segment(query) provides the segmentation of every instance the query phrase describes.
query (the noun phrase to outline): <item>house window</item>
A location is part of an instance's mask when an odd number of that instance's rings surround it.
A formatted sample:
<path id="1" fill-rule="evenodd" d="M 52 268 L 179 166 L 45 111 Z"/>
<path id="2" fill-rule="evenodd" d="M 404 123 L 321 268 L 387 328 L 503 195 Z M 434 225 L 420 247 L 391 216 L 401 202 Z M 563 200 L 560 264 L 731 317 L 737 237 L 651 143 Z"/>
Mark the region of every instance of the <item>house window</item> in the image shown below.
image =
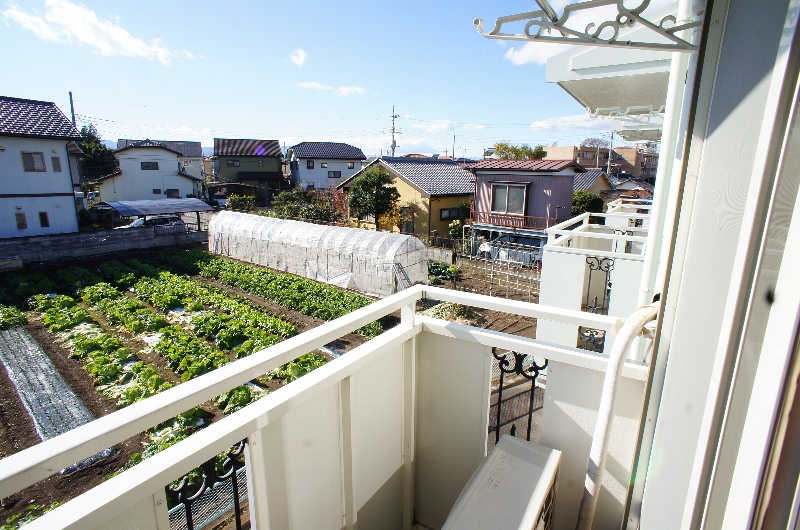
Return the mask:
<path id="1" fill-rule="evenodd" d="M 314 169 L 314 161 L 312 160 L 308 160 L 307 163 L 307 169 Z"/>
<path id="2" fill-rule="evenodd" d="M 354 164 L 356 163 L 352 162 L 348 162 L 348 169 L 354 169 Z"/>
<path id="3" fill-rule="evenodd" d="M 166 189 L 166 192 L 167 198 L 180 198 L 180 190 L 178 189 Z"/>
<path id="4" fill-rule="evenodd" d="M 322 162 L 321 164 L 321 168 L 326 168 L 328 167 L 328 163 L 326 162 Z"/>
<path id="5" fill-rule="evenodd" d="M 19 229 L 27 229 L 27 223 L 26 218 L 24 213 L 15 213 L 15 217 L 18 230 Z"/>
<path id="6" fill-rule="evenodd" d="M 62 169 L 60 157 L 51 157 L 51 165 L 53 172 L 62 172 Z"/>
<path id="7" fill-rule="evenodd" d="M 152 190 L 153 194 L 161 194 L 162 190 L 160 188 L 158 189 L 154 189 Z"/>
<path id="8" fill-rule="evenodd" d="M 341 176 L 341 171 L 328 171 L 328 178 L 340 178 Z"/>
<path id="9" fill-rule="evenodd" d="M 158 162 L 140 162 L 141 170 L 158 170 L 159 166 Z"/>
<path id="10" fill-rule="evenodd" d="M 25 172 L 42 172 L 46 171 L 43 153 L 22 152 L 22 154 L 24 169 Z"/>
<path id="11" fill-rule="evenodd" d="M 459 218 L 459 208 L 444 208 L 440 210 L 440 220 L 454 220 Z"/>
<path id="12" fill-rule="evenodd" d="M 240 167 L 240 161 L 238 160 L 228 159 L 226 162 L 227 167 Z"/>
<path id="13" fill-rule="evenodd" d="M 39 212 L 38 214 L 39 218 L 40 226 L 44 228 L 48 227 L 50 226 L 49 222 L 48 213 L 46 212 Z"/>
<path id="14" fill-rule="evenodd" d="M 492 212 L 520 215 L 524 215 L 525 211 L 526 187 L 520 185 L 494 184 L 492 187 Z"/>
<path id="15" fill-rule="evenodd" d="M 413 211 L 409 207 L 400 208 L 400 224 L 399 228 L 401 233 L 412 234 L 414 233 L 414 220 Z"/>

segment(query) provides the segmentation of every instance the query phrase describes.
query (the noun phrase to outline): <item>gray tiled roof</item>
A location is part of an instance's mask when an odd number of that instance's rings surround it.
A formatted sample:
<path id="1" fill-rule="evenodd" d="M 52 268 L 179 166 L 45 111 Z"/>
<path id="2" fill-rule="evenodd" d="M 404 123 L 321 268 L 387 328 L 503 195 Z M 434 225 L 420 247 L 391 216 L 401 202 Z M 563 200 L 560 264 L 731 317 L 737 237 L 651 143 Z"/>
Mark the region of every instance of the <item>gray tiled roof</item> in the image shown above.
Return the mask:
<path id="1" fill-rule="evenodd" d="M 315 158 L 322 159 L 366 160 L 366 158 L 361 149 L 345 143 L 327 142 L 303 142 L 289 148 L 294 152 L 294 155 L 298 158 L 311 159 Z"/>
<path id="2" fill-rule="evenodd" d="M 471 172 L 464 170 L 456 161 L 429 158 L 383 157 L 375 160 L 372 164 L 379 163 L 417 188 L 431 195 L 455 195 L 472 194 L 474 190 L 474 177 Z M 364 171 L 366 167 L 339 184 L 338 188 L 348 185 Z"/>
<path id="3" fill-rule="evenodd" d="M 174 141 L 154 140 L 154 141 L 165 146 L 170 149 L 179 153 L 184 157 L 203 157 L 201 142 L 191 141 Z M 117 143 L 117 150 L 122 149 L 129 146 L 134 143 L 138 142 L 138 140 L 126 139 L 119 139 Z"/>
<path id="4" fill-rule="evenodd" d="M 573 191 L 584 190 L 588 190 L 605 172 L 600 168 L 594 168 L 592 169 L 587 169 L 585 173 L 576 173 L 574 176 L 573 187 Z"/>
<path id="5" fill-rule="evenodd" d="M 144 139 L 146 140 L 135 141 L 122 148 L 117 149 L 116 153 L 130 149 L 135 148 L 157 148 L 164 149 L 173 153 L 179 156 L 183 155 L 179 152 L 170 148 L 163 143 L 157 141 L 153 141 L 149 139 Z"/>
<path id="6" fill-rule="evenodd" d="M 573 167 L 580 172 L 586 171 L 582 166 L 571 160 L 519 160 L 497 159 L 485 159 L 473 164 L 468 165 L 467 168 L 473 170 L 510 170 L 530 172 L 548 172 L 561 171 L 568 168 Z"/>
<path id="7" fill-rule="evenodd" d="M 274 157 L 282 157 L 282 153 L 280 143 L 276 140 L 238 139 L 230 139 L 214 138 L 214 154 L 217 156 L 251 156 Z"/>
<path id="8" fill-rule="evenodd" d="M 80 134 L 70 121 L 53 102 L 49 102 L 23 99 L 0 96 L 0 135 L 69 139 L 80 140 Z"/>

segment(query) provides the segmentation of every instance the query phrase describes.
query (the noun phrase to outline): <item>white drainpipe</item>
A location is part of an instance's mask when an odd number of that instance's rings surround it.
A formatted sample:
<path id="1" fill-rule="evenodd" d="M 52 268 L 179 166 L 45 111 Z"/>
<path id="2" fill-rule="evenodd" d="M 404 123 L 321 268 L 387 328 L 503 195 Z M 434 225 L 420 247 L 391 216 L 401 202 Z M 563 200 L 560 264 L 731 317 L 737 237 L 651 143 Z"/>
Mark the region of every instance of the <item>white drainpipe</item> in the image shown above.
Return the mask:
<path id="1" fill-rule="evenodd" d="M 619 330 L 609 356 L 593 438 L 585 481 L 585 487 L 576 528 L 578 530 L 591 530 L 594 515 L 605 469 L 616 397 L 621 379 L 622 370 L 628 350 L 636 337 L 643 331 L 643 326 L 657 315 L 655 306 L 642 306 L 626 319 Z"/>

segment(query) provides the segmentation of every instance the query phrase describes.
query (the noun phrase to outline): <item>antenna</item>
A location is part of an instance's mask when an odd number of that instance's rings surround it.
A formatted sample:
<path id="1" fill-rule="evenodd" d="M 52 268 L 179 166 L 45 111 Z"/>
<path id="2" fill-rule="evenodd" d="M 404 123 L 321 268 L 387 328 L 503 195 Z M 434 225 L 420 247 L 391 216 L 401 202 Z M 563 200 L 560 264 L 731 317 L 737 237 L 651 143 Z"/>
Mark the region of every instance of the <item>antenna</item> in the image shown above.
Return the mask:
<path id="1" fill-rule="evenodd" d="M 401 134 L 396 130 L 395 123 L 395 119 L 400 117 L 395 112 L 395 107 L 393 106 L 392 114 L 391 119 L 392 117 L 392 126 L 391 130 L 392 138 L 391 149 L 392 153 L 392 157 L 394 157 L 396 148 L 398 147 L 395 140 L 395 134 Z"/>

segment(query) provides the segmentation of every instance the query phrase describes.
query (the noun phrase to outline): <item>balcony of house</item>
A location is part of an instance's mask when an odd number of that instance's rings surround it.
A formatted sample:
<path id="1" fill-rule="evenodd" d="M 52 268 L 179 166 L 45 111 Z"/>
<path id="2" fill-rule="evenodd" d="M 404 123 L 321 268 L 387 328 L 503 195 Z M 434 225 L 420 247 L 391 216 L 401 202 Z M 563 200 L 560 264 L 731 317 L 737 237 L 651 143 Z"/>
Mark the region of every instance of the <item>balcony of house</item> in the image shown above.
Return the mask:
<path id="1" fill-rule="evenodd" d="M 227 482 L 229 507 L 248 506 L 252 526 L 259 529 L 383 529 L 442 528 L 471 476 L 483 464 L 501 466 L 491 482 L 478 484 L 477 497 L 485 508 L 469 528 L 493 528 L 499 517 L 528 521 L 528 528 L 574 529 L 578 514 L 601 399 L 606 399 L 603 382 L 611 363 L 607 356 L 556 341 L 546 342 L 417 315 L 415 303 L 424 298 L 511 313 L 562 326 L 582 326 L 606 332 L 619 323 L 615 317 L 423 286 L 413 287 L 28 449 L 0 461 L 0 498 L 5 497 L 172 417 L 251 380 L 394 311 L 401 311 L 400 324 L 336 359 L 123 472 L 31 523 L 29 529 L 159 529 L 202 527 L 196 508 L 215 482 Z M 627 360 L 621 367 L 604 477 L 594 520 L 595 528 L 618 528 L 622 522 L 641 415 L 647 365 Z M 528 428 L 516 430 L 517 444 L 550 456 L 545 467 L 510 449 L 499 462 L 485 457 L 500 433 L 507 434 L 517 416 L 527 416 Z M 515 469 L 526 477 L 516 487 L 536 487 L 521 504 L 508 504 L 501 477 L 511 478 Z M 198 467 L 204 484 L 173 483 Z M 456 511 L 465 514 L 464 498 Z M 496 447 L 510 447 L 508 437 Z M 168 510 L 168 497 L 178 504 Z"/>
<path id="2" fill-rule="evenodd" d="M 609 204 L 607 213 L 585 213 L 547 229 L 548 243 L 543 247 L 542 268 L 540 283 L 540 303 L 597 314 L 625 317 L 636 309 L 646 250 L 650 204 L 636 204 L 630 201 L 619 200 Z M 587 327 L 542 322 L 537 336 L 544 340 L 575 344 L 579 348 L 595 351 L 607 351 L 613 341 L 604 331 Z M 638 348 L 633 356 L 640 359 L 644 353 Z"/>
<path id="3" fill-rule="evenodd" d="M 560 219 L 552 217 L 543 217 L 529 216 L 482 211 L 471 211 L 471 221 L 472 225 L 487 226 L 493 226 L 513 228 L 524 228 L 536 230 L 544 230 L 559 223 Z"/>

